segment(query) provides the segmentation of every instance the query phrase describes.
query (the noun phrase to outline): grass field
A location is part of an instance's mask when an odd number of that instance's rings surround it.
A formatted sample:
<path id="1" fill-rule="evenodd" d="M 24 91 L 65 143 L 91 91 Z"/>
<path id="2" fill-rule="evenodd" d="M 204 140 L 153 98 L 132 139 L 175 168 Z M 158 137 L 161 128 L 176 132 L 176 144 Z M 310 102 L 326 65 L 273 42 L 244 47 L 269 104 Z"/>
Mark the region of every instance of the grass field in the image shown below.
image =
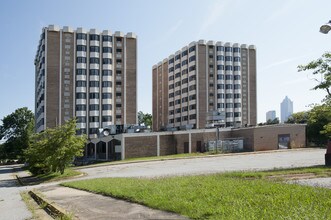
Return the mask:
<path id="1" fill-rule="evenodd" d="M 42 182 L 53 181 L 57 181 L 66 179 L 74 177 L 82 174 L 81 172 L 74 170 L 70 168 L 66 168 L 63 174 L 61 175 L 59 172 L 46 174 L 37 175 L 36 177 Z"/>
<path id="2" fill-rule="evenodd" d="M 178 213 L 193 219 L 331 219 L 331 190 L 291 184 L 286 184 L 279 181 L 272 180 L 266 177 L 281 175 L 299 173 L 329 173 L 330 169 L 319 167 L 309 168 L 285 170 L 279 170 L 264 172 L 240 172 L 209 175 L 176 177 L 148 179 L 140 178 L 107 178 L 70 182 L 63 185 L 106 195 L 142 204 L 154 208 Z"/>

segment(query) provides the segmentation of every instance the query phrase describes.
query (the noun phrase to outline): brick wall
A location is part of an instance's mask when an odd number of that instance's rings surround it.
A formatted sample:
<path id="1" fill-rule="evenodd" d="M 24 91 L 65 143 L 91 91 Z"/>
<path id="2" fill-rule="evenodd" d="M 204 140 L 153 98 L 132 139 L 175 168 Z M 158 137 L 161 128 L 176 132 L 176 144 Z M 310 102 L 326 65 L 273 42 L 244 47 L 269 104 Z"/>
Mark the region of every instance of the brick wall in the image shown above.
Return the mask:
<path id="1" fill-rule="evenodd" d="M 157 156 L 157 136 L 142 136 L 140 137 L 125 137 L 125 158 L 150 157 L 148 156 Z"/>
<path id="2" fill-rule="evenodd" d="M 160 156 L 175 154 L 176 154 L 177 151 L 175 143 L 175 139 L 173 135 L 160 135 Z"/>

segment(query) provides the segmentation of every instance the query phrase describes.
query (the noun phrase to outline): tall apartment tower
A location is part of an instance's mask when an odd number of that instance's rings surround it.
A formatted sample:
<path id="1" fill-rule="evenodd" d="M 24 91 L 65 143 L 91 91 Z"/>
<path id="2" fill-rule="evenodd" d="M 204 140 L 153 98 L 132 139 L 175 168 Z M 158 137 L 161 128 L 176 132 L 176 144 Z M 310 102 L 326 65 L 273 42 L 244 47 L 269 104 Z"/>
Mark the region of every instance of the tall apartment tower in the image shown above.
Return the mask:
<path id="1" fill-rule="evenodd" d="M 35 111 L 36 131 L 40 132 L 46 129 L 61 125 L 70 118 L 77 117 L 78 134 L 87 134 L 91 138 L 95 138 L 99 128 L 115 124 L 137 124 L 137 98 L 137 39 L 135 34 L 118 32 L 113 33 L 107 30 L 100 32 L 95 29 L 85 30 L 81 28 L 74 30 L 69 27 L 60 28 L 53 25 L 43 28 L 35 60 Z"/>
<path id="2" fill-rule="evenodd" d="M 194 128 L 205 128 L 207 121 L 207 116 L 210 112 L 217 111 L 223 114 L 225 119 L 220 126 L 225 127 L 256 125 L 257 119 L 256 76 L 256 47 L 252 45 L 233 43 L 228 43 L 199 40 L 201 41 L 191 43 L 154 66 L 152 71 L 153 79 L 153 130 L 157 131 L 172 127 L 180 127 L 186 125 L 190 125 Z"/>
<path id="3" fill-rule="evenodd" d="M 293 113 L 293 102 L 286 96 L 282 102 L 280 106 L 281 106 L 281 123 L 284 123 Z"/>
<path id="4" fill-rule="evenodd" d="M 276 111 L 275 110 L 270 110 L 272 111 L 268 111 L 266 114 L 266 121 L 271 120 L 271 121 L 275 119 L 276 119 Z"/>

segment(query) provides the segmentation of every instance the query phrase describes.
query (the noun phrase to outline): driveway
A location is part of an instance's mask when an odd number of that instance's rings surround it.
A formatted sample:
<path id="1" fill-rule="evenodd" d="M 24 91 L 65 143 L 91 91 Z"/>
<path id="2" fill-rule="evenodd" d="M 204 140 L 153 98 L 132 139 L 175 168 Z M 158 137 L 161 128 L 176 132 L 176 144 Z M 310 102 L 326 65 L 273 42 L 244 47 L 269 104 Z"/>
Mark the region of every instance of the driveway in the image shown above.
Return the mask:
<path id="1" fill-rule="evenodd" d="M 20 195 L 20 191 L 24 190 L 24 187 L 19 186 L 16 179 L 14 175 L 14 168 L 19 168 L 19 165 L 9 165 L 5 166 L 0 166 L 0 220 L 6 220 L 10 219 L 15 220 L 20 220 L 32 218 L 32 215 L 22 200 Z"/>
<path id="2" fill-rule="evenodd" d="M 324 159 L 325 149 L 300 149 L 296 150 L 284 150 L 268 152 L 263 152 L 243 154 L 234 154 L 209 157 L 159 161 L 136 163 L 116 165 L 103 166 L 91 168 L 83 168 L 79 170 L 88 174 L 84 179 L 90 178 L 113 177 L 153 177 L 179 175 L 190 175 L 233 171 L 256 170 L 267 170 L 277 168 L 289 168 L 311 166 L 320 165 L 324 165 Z"/>

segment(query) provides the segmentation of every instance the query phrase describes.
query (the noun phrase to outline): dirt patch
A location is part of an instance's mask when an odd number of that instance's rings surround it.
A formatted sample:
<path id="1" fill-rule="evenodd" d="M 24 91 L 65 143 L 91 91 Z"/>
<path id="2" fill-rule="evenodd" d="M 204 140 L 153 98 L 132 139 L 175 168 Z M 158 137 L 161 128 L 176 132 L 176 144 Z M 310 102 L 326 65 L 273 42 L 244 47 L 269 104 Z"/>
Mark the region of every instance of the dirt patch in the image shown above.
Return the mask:
<path id="1" fill-rule="evenodd" d="M 312 173 L 302 173 L 300 174 L 285 174 L 279 175 L 269 176 L 266 178 L 273 180 L 271 179 L 275 179 L 292 180 L 309 179 L 313 178 L 317 178 L 318 177 L 316 174 Z"/>

